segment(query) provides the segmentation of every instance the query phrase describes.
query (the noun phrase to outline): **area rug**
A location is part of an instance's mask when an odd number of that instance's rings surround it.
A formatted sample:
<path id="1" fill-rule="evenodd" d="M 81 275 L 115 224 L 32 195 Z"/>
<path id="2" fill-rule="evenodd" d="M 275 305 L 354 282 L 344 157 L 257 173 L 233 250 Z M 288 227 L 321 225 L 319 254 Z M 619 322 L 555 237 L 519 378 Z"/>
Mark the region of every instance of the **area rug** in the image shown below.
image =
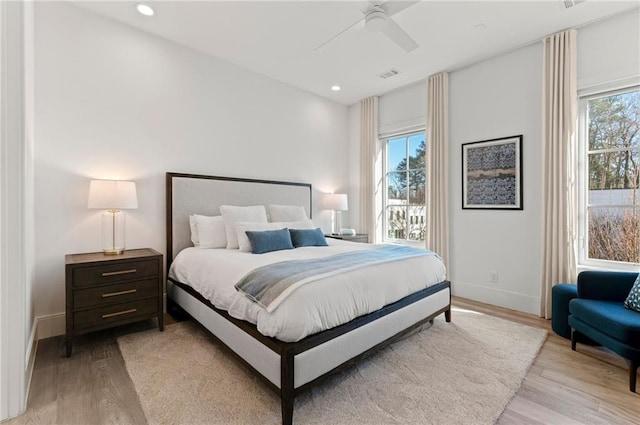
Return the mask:
<path id="1" fill-rule="evenodd" d="M 454 310 L 451 324 L 438 317 L 432 325 L 397 342 L 332 378 L 319 387 L 298 397 L 295 402 L 294 419 L 295 424 L 342 424 L 346 425 L 385 424 L 493 424 L 513 397 L 546 338 L 548 332 L 478 313 L 462 310 Z M 119 346 L 149 424 L 228 424 L 257 425 L 281 423 L 279 397 L 235 359 L 199 326 L 189 321 L 167 326 L 164 332 L 150 331 L 118 337 Z"/>

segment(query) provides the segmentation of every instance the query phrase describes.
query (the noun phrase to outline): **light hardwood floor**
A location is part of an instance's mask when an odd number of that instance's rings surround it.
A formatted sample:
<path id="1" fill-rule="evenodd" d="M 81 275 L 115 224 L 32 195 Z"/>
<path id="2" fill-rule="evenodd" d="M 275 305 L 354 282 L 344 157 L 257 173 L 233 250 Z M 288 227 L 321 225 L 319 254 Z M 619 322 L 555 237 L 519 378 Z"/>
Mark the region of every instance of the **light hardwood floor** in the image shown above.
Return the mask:
<path id="1" fill-rule="evenodd" d="M 554 424 L 563 425 L 596 424 L 640 424 L 640 394 L 629 392 L 628 367 L 624 360 L 606 349 L 578 344 L 576 352 L 570 350 L 570 341 L 555 334 L 551 329 L 550 321 L 528 314 L 454 297 L 454 307 L 472 310 L 531 326 L 549 330 L 548 338 L 527 374 L 518 392 L 505 410 L 497 424 L 504 425 Z M 451 320 L 455 321 L 455 311 Z"/>
<path id="2" fill-rule="evenodd" d="M 503 425 L 556 424 L 560 425 L 599 424 L 640 424 L 640 395 L 628 392 L 628 374 L 624 360 L 604 349 L 579 345 L 577 352 L 571 351 L 569 341 L 554 334 L 550 329 L 550 322 L 531 315 L 454 297 L 453 304 L 456 309 L 466 309 L 549 330 L 549 336 L 515 396 L 497 423 Z M 151 328 L 156 324 L 150 321 L 78 337 L 74 344 L 73 357 L 65 358 L 64 337 L 55 337 L 39 342 L 27 409 L 24 414 L 7 422 L 11 425 L 28 424 L 90 425 L 95 424 L 147 424 L 116 342 L 119 335 Z M 165 324 L 173 323 L 169 316 L 165 316 Z"/>

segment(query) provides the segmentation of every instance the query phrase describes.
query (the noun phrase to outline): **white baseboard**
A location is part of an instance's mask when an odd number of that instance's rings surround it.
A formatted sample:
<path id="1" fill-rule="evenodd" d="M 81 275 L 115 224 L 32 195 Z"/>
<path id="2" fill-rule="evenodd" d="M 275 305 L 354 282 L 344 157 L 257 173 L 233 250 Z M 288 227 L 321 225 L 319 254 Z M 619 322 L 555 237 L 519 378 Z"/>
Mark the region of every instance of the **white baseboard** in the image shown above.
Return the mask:
<path id="1" fill-rule="evenodd" d="M 24 380 L 26 387 L 25 396 L 25 400 L 28 400 L 30 388 L 31 380 L 34 368 L 35 361 L 38 343 L 37 336 L 38 321 L 36 317 L 33 323 L 28 342 L 29 341 L 25 354 L 25 361 Z M 25 411 L 27 407 L 25 402 L 24 409 L 15 416 L 21 416 Z M 0 421 L 3 423 L 12 418 L 7 418 Z"/>
<path id="2" fill-rule="evenodd" d="M 31 380 L 34 368 L 38 344 L 37 334 L 38 322 L 37 317 L 33 322 L 33 323 L 29 338 L 29 343 L 26 350 L 25 367 L 26 399 L 28 400 L 30 389 Z"/>
<path id="3" fill-rule="evenodd" d="M 38 316 L 35 321 L 37 325 L 36 339 L 38 340 L 60 335 L 64 335 L 66 332 L 66 316 L 64 312 L 61 313 L 51 314 L 50 315 Z"/>
<path id="4" fill-rule="evenodd" d="M 34 356 L 35 358 L 35 353 L 37 349 L 37 334 L 38 320 L 36 317 L 33 322 L 32 328 L 29 336 L 28 345 L 25 354 L 25 367 L 28 368 L 31 361 Z"/>
<path id="5" fill-rule="evenodd" d="M 30 388 L 31 380 L 33 373 L 38 345 L 38 341 L 41 339 L 65 334 L 66 328 L 65 313 L 60 313 L 56 314 L 39 316 L 34 319 L 31 331 L 29 336 L 28 345 L 25 352 L 25 369 L 24 373 L 26 388 L 26 392 L 25 399 L 28 399 Z"/>
<path id="6" fill-rule="evenodd" d="M 33 341 L 66 334 L 66 314 L 63 312 L 53 314 L 35 317 L 30 339 L 30 346 L 27 352 L 27 360 L 31 349 L 31 345 L 33 345 Z M 166 312 L 166 292 L 163 296 L 163 311 Z M 35 354 L 35 349 L 33 351 Z"/>
<path id="7" fill-rule="evenodd" d="M 507 291 L 500 288 L 484 286 L 456 281 L 452 283 L 452 295 L 494 305 L 532 314 L 538 315 L 540 308 L 540 298 L 528 295 Z"/>

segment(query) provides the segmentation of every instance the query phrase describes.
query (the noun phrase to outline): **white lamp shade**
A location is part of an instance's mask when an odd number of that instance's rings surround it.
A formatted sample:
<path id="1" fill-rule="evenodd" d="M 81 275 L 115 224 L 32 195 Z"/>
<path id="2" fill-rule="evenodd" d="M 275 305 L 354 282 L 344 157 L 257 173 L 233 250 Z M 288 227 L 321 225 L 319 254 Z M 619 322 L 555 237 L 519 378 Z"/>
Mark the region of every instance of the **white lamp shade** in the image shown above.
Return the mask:
<path id="1" fill-rule="evenodd" d="M 92 180 L 90 184 L 88 202 L 88 208 L 95 209 L 138 209 L 138 204 L 137 199 L 136 186 L 134 182 L 126 181 L 102 180 Z"/>
<path id="2" fill-rule="evenodd" d="M 346 194 L 325 194 L 323 198 L 323 205 L 325 209 L 340 211 L 344 211 L 348 210 L 348 199 Z"/>

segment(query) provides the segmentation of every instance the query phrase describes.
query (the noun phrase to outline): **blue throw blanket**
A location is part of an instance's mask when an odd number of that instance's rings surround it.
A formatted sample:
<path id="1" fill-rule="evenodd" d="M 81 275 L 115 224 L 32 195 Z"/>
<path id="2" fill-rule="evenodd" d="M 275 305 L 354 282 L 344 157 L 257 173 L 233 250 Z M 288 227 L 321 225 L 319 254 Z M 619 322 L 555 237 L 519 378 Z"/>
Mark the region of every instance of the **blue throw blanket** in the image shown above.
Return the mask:
<path id="1" fill-rule="evenodd" d="M 319 258 L 287 261 L 266 265 L 253 270 L 246 275 L 235 285 L 236 289 L 265 308 L 268 312 L 273 312 L 294 290 L 307 283 L 344 272 L 361 268 L 368 266 L 423 256 L 437 255 L 431 251 L 404 246 L 390 245 L 383 245 L 375 248 L 360 251 L 350 252 Z"/>

